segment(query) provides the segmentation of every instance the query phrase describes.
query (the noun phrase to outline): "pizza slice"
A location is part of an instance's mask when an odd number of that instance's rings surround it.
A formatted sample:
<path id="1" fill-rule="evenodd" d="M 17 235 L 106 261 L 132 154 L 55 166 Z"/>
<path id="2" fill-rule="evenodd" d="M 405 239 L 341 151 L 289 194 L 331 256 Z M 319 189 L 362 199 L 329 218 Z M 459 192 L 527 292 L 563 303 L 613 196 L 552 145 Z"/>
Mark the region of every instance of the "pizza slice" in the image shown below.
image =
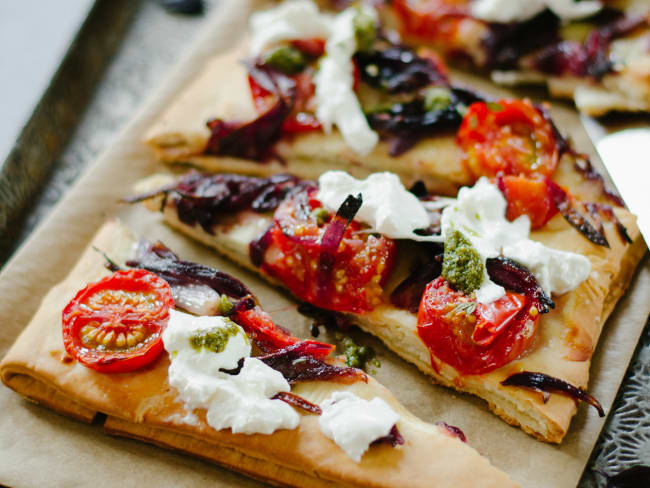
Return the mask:
<path id="1" fill-rule="evenodd" d="M 473 486 L 478 476 L 483 486 L 518 486 L 466 444 L 461 430 L 445 424 L 428 424 L 411 415 L 386 388 L 359 369 L 349 367 L 330 355 L 335 346 L 312 340 L 301 340 L 274 323 L 242 282 L 223 272 L 180 259 L 161 243 L 136 242 L 128 230 L 115 221 L 104 224 L 67 278 L 48 293 L 36 314 L 0 364 L 1 381 L 28 399 L 88 423 L 105 413 L 104 428 L 110 434 L 131 437 L 204 458 L 263 481 L 295 487 L 370 486 Z"/>
<path id="2" fill-rule="evenodd" d="M 459 188 L 475 182 L 481 176 L 493 177 L 498 173 L 551 175 L 586 201 L 608 200 L 587 157 L 576 152 L 555 126 L 546 107 L 526 100 L 486 100 L 484 96 L 450 82 L 444 65 L 432 51 L 414 50 L 391 41 L 381 31 L 373 8 L 349 8 L 335 16 L 321 13 L 311 1 L 290 2 L 252 16 L 250 39 L 230 52 L 215 57 L 165 111 L 144 138 L 161 161 L 190 163 L 204 170 L 245 173 L 265 177 L 282 171 L 312 180 L 326 171 L 339 169 L 361 178 L 379 170 L 395 172 L 407 186 L 421 179 L 432 192 L 454 196 Z M 345 44 L 345 54 L 338 48 Z"/>
<path id="3" fill-rule="evenodd" d="M 479 396 L 503 419 L 542 440 L 559 443 L 565 435 L 580 398 L 600 407 L 586 393 L 590 362 L 604 323 L 629 283 L 633 272 L 645 249 L 633 216 L 626 210 L 596 203 L 583 203 L 551 180 L 512 176 L 480 179 L 473 187 L 462 188 L 456 199 L 428 194 L 420 184 L 408 192 L 393 173 L 377 173 L 362 181 L 338 171 L 323 174 L 316 183 L 281 174 L 266 179 L 229 174 L 208 175 L 192 172 L 178 179 L 170 175 L 156 175 L 142 182 L 132 202 L 143 200 L 150 210 L 161 211 L 167 223 L 288 291 L 307 304 L 302 309 L 331 324 L 345 319 L 382 340 L 386 346 L 443 385 Z"/>
<path id="4" fill-rule="evenodd" d="M 650 5 L 645 1 L 628 0 L 616 1 L 543 1 L 515 2 L 496 0 L 394 0 L 383 5 L 381 9 L 385 22 L 398 30 L 409 42 L 433 46 L 449 60 L 482 69 L 491 74 L 492 81 L 505 85 L 534 84 L 545 85 L 553 96 L 572 99 L 581 112 L 597 117 L 611 111 L 650 112 Z"/>

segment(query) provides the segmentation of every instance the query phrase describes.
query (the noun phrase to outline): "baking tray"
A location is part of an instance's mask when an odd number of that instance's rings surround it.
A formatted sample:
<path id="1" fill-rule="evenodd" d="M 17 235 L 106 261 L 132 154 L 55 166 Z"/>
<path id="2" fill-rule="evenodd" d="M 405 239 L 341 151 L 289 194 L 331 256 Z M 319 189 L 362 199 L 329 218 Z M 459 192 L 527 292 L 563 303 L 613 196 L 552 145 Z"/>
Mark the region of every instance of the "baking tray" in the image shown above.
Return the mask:
<path id="1" fill-rule="evenodd" d="M 630 464 L 647 461 L 649 449 L 643 450 L 642 442 L 648 440 L 648 421 L 650 414 L 647 410 L 649 396 L 647 386 L 650 373 L 648 367 L 650 356 L 649 334 L 646 333 L 630 369 L 628 382 L 633 386 L 621 391 L 618 405 L 591 460 L 609 472 L 619 470 Z M 65 218 L 61 208 L 82 197 L 108 200 L 111 194 L 114 202 L 115 189 L 109 189 L 98 195 L 83 191 L 89 181 L 97 181 L 97 171 L 90 171 L 75 187 L 71 193 L 14 258 L 0 277 L 0 288 L 15 287 L 15 296 L 24 293 L 20 281 L 16 284 L 16 264 L 31 258 L 35 262 L 28 268 L 37 273 L 72 264 L 71 257 L 48 257 L 55 262 L 43 263 L 32 254 L 36 243 L 63 231 L 68 235 L 67 245 L 81 249 L 102 219 L 117 210 L 114 204 L 108 205 L 100 211 L 89 214 L 80 208 Z M 228 484 L 247 485 L 254 483 L 236 475 L 211 467 L 205 468 L 201 462 L 180 457 L 171 457 L 152 448 L 138 443 L 108 439 L 95 429 L 57 418 L 53 413 L 29 406 L 14 398 L 13 405 L 20 407 L 29 420 L 31 427 L 42 426 L 45 432 L 64 436 L 69 432 L 82 435 L 75 449 L 91 448 L 95 451 L 103 448 L 127 451 L 145 457 L 154 471 L 159 462 L 162 470 L 167 466 L 179 466 L 179 471 L 184 473 L 186 466 L 198 470 L 199 477 L 184 478 L 187 484 L 197 484 L 202 476 L 214 476 Z M 594 382 L 604 375 L 621 373 L 628 360 L 608 351 L 608 345 L 616 339 L 617 331 L 606 330 L 592 369 Z M 164 106 L 162 100 L 172 95 L 176 87 L 180 86 L 192 75 L 179 68 L 151 104 L 129 126 L 118 140 L 137 129 L 141 133 L 146 125 L 143 120 Z M 48 274 L 36 283 L 22 272 L 17 278 L 30 286 L 29 293 L 41 296 L 48 288 L 62 277 L 60 269 L 55 273 Z M 0 481 L 12 485 L 34 485 L 35 477 L 19 479 L 7 477 L 16 473 L 5 470 L 0 463 Z M 190 57 L 208 56 L 211 48 L 209 40 L 215 37 L 214 33 L 208 33 L 203 41 L 195 46 Z M 19 324 L 25 324 L 33 311 L 33 306 L 27 306 L 12 320 Z M 71 473 L 57 470 L 48 480 L 59 485 Z M 648 264 L 646 259 L 641 275 L 636 276 L 637 282 L 647 280 Z M 583 410 L 574 421 L 574 427 L 585 422 Z M 158 167 L 146 163 L 138 171 L 153 171 Z M 614 373 L 606 371 L 605 364 L 616 364 Z M 137 157 L 148 159 L 149 153 L 143 148 Z M 12 338 L 6 337 L 0 348 L 0 354 Z M 134 482 L 142 477 L 132 474 L 126 479 Z M 588 143 L 586 139 L 578 142 L 578 147 L 585 148 Z M 592 481 L 586 476 L 582 481 L 585 487 Z M 238 32 L 221 33 L 235 38 Z M 625 449 L 610 446 L 617 446 L 622 441 Z M 61 248 L 62 243 L 58 242 L 53 248 Z M 99 472 L 101 466 L 91 467 Z M 78 218 L 76 223 L 73 218 L 75 212 Z M 11 392 L 2 391 L 3 397 Z M 0 425 L 1 432 L 6 425 Z M 154 480 L 146 477 L 141 480 Z M 93 222 L 89 226 L 87 219 Z"/>

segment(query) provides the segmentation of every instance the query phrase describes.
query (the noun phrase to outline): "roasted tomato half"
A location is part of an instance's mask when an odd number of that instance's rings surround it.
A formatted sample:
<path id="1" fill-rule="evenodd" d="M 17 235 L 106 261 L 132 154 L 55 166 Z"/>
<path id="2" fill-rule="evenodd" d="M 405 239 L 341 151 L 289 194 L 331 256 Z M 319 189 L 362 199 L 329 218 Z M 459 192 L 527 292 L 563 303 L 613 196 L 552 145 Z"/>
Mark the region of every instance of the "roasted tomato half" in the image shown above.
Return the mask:
<path id="1" fill-rule="evenodd" d="M 68 354 L 86 366 L 103 373 L 120 373 L 132 371 L 143 367 L 158 357 L 163 350 L 162 333 L 168 321 L 169 311 L 174 305 L 171 289 L 168 283 L 152 273 L 138 268 L 126 271 L 118 271 L 80 290 L 64 309 L 62 315 L 62 328 L 64 345 Z"/>
<path id="2" fill-rule="evenodd" d="M 533 300 L 523 295 L 508 292 L 504 297 L 490 304 L 481 304 L 473 303 L 470 298 L 461 292 L 453 290 L 444 278 L 440 277 L 428 284 L 422 299 L 418 313 L 417 331 L 419 336 L 429 349 L 432 356 L 448 364 L 461 373 L 467 375 L 488 373 L 516 359 L 529 349 L 535 336 L 540 311 Z"/>
<path id="3" fill-rule="evenodd" d="M 496 102 L 477 102 L 471 105 L 464 117 L 457 134 L 457 140 L 464 153 L 464 163 L 476 179 L 482 176 L 493 177 L 501 173 L 506 175 L 549 176 L 554 172 L 559 160 L 559 150 L 551 123 L 544 117 L 543 113 L 528 100 L 500 100 Z"/>
<path id="4" fill-rule="evenodd" d="M 315 197 L 317 190 L 310 190 L 286 199 L 275 212 L 274 223 L 270 231 L 271 243 L 265 254 L 262 270 L 279 279 L 300 299 L 322 308 L 339 311 L 359 313 L 371 310 L 382 302 L 383 286 L 392 268 L 396 246 L 393 240 L 364 232 L 360 224 L 353 220 L 347 227 L 335 256 L 335 261 L 326 290 L 319 289 L 321 239 L 332 216 Z"/>
<path id="5" fill-rule="evenodd" d="M 322 126 L 312 111 L 308 110 L 308 105 L 315 92 L 315 87 L 312 76 L 309 72 L 303 72 L 292 76 L 296 87 L 294 103 L 292 111 L 285 119 L 282 126 L 282 133 L 289 134 L 320 130 Z M 263 111 L 267 109 L 269 104 L 274 100 L 274 95 L 261 86 L 257 82 L 253 77 L 249 76 L 248 78 L 254 103 L 258 111 Z"/>
<path id="6" fill-rule="evenodd" d="M 545 225 L 558 211 L 556 206 L 553 201 L 546 179 L 542 178 L 532 178 L 524 176 L 518 176 L 509 175 L 497 177 L 497 183 L 507 202 L 506 218 L 511 221 L 522 215 L 528 215 L 530 219 L 532 229 L 538 229 Z"/>

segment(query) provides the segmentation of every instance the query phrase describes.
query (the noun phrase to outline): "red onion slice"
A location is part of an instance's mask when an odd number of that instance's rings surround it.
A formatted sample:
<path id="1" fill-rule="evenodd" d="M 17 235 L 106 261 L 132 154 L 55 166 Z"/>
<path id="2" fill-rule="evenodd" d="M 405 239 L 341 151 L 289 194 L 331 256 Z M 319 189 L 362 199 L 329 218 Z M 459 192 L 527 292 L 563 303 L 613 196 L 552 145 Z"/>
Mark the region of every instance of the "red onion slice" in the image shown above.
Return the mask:
<path id="1" fill-rule="evenodd" d="M 568 395 L 577 401 L 583 401 L 596 408 L 600 417 L 604 417 L 605 413 L 599 402 L 592 396 L 580 388 L 574 386 L 563 380 L 538 372 L 521 372 L 511 375 L 500 383 L 504 386 L 515 386 L 527 388 L 538 391 Z"/>
<path id="2" fill-rule="evenodd" d="M 354 218 L 362 204 L 362 198 L 360 193 L 358 196 L 348 195 L 340 207 L 335 215 L 328 224 L 322 237 L 318 267 L 316 292 L 318 300 L 322 303 L 326 300 L 332 281 L 331 276 L 336 260 L 336 255 L 340 244 L 344 236 L 346 228 Z"/>
<path id="3" fill-rule="evenodd" d="M 271 399 L 277 399 L 283 401 L 288 404 L 292 406 L 317 415 L 321 415 L 322 411 L 319 406 L 310 402 L 304 398 L 300 396 L 290 392 L 279 392 Z"/>
<path id="4" fill-rule="evenodd" d="M 580 213 L 576 208 L 572 200 L 564 189 L 554 182 L 547 178 L 547 184 L 553 201 L 558 210 L 569 224 L 575 228 L 589 240 L 594 243 L 609 248 L 609 244 L 602 230 L 597 230 L 589 221 L 586 216 Z"/>
<path id="5" fill-rule="evenodd" d="M 303 341 L 271 353 L 257 357 L 267 365 L 281 373 L 289 383 L 319 380 L 326 381 L 333 380 L 348 383 L 359 381 L 367 382 L 367 375 L 357 368 L 343 367 L 329 364 L 313 356 L 312 354 L 325 351 L 319 351 L 319 347 L 312 344 L 316 341 Z"/>

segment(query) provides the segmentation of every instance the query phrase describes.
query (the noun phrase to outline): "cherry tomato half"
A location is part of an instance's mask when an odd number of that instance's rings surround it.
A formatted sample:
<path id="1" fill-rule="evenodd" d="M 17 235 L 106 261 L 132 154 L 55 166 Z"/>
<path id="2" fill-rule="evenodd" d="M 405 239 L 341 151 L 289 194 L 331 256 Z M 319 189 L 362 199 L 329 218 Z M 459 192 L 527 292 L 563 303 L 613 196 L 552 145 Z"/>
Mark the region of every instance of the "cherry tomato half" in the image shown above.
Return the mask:
<path id="1" fill-rule="evenodd" d="M 141 269 L 132 269 L 125 271 L 117 271 L 97 282 L 89 284 L 77 293 L 64 309 L 62 315 L 62 328 L 64 345 L 68 354 L 86 366 L 103 373 L 120 373 L 132 371 L 143 367 L 158 357 L 163 350 L 162 333 L 168 321 L 169 311 L 174 305 L 171 289 L 168 283 L 152 273 Z"/>
<path id="2" fill-rule="evenodd" d="M 558 211 L 554 203 L 545 179 L 541 178 L 532 178 L 524 176 L 517 176 L 509 175 L 497 177 L 497 184 L 506 199 L 507 203 L 506 217 L 511 221 L 522 215 L 528 215 L 530 219 L 532 229 L 537 229 L 543 227 Z"/>
<path id="3" fill-rule="evenodd" d="M 488 305 L 477 304 L 473 310 L 461 305 L 472 301 L 466 295 L 450 288 L 446 280 L 441 277 L 429 283 L 422 298 L 418 314 L 417 331 L 419 336 L 429 349 L 432 356 L 445 362 L 461 373 L 466 375 L 487 373 L 508 363 L 520 356 L 531 346 L 536 331 L 539 315 L 539 309 L 533 301 L 522 295 L 507 292 L 505 297 Z"/>
<path id="4" fill-rule="evenodd" d="M 396 247 L 392 239 L 363 232 L 359 223 L 353 220 L 347 227 L 336 254 L 335 262 L 326 296 L 318 292 L 318 280 L 321 240 L 332 214 L 322 208 L 321 203 L 314 198 L 315 190 L 308 197 L 304 193 L 285 200 L 275 212 L 274 224 L 270 231 L 272 242 L 265 254 L 262 270 L 279 279 L 299 298 L 319 307 L 331 310 L 360 313 L 371 310 L 382 302 L 383 286 L 392 268 Z M 305 198 L 300 203 L 296 200 Z"/>
<path id="5" fill-rule="evenodd" d="M 464 153 L 464 163 L 476 179 L 482 176 L 494 177 L 499 174 L 529 176 L 533 175 L 550 176 L 554 171 L 559 161 L 559 151 L 553 129 L 549 121 L 544 117 L 542 112 L 528 100 L 500 100 L 496 102 L 476 102 L 468 108 L 457 134 L 457 141 Z"/>

